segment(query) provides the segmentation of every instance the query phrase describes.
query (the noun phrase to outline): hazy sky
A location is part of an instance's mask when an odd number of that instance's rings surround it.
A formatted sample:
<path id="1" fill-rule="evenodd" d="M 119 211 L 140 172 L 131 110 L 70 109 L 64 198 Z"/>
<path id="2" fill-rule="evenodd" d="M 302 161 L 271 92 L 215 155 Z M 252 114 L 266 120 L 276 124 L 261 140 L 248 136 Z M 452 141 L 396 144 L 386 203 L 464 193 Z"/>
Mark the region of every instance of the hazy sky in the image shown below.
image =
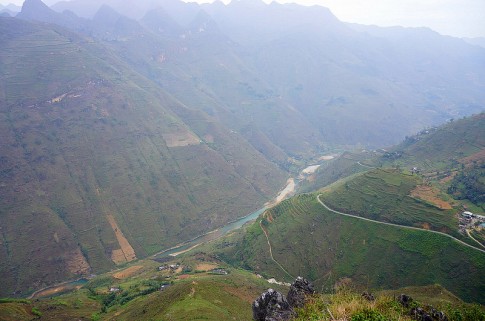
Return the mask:
<path id="1" fill-rule="evenodd" d="M 328 7 L 342 21 L 385 26 L 392 26 L 396 25 L 416 27 L 429 27 L 443 34 L 464 37 L 485 37 L 485 0 L 278 0 L 278 2 L 294 2 L 306 5 L 320 5 Z M 20 5 L 24 0 L 0 0 L 0 4 L 14 3 Z M 47 4 L 57 2 L 56 0 L 45 0 Z M 197 0 L 197 2 L 213 2 L 209 0 Z M 223 0 L 226 4 L 230 0 Z M 272 0 L 263 0 L 268 3 Z"/>

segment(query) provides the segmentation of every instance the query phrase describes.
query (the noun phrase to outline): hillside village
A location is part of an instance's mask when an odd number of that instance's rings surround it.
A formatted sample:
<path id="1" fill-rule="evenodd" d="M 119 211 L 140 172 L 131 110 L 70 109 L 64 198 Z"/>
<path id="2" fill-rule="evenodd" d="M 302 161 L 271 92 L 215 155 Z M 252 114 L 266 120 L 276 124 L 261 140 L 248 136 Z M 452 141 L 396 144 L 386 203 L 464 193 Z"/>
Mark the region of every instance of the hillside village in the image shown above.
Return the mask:
<path id="1" fill-rule="evenodd" d="M 475 214 L 469 211 L 465 211 L 463 212 L 462 212 L 459 218 L 459 230 L 461 234 L 470 236 L 471 237 L 469 233 L 471 230 L 476 230 L 474 231 L 480 232 L 485 230 L 485 216 L 481 215 Z M 485 247 L 485 246 L 483 244 L 481 245 Z"/>

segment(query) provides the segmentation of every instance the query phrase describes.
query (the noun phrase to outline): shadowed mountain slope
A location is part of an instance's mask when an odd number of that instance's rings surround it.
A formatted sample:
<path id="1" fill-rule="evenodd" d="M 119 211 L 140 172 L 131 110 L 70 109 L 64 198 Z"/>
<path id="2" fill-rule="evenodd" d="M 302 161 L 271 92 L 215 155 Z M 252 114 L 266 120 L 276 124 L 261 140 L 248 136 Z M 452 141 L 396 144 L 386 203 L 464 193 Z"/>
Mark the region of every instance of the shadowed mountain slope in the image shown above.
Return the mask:
<path id="1" fill-rule="evenodd" d="M 1 294 L 23 294 L 41 286 L 81 274 L 106 270 L 117 264 L 150 254 L 207 231 L 254 210 L 268 199 L 284 183 L 285 175 L 242 138 L 200 112 L 190 109 L 159 89 L 155 84 L 133 71 L 108 50 L 82 37 L 59 28 L 12 19 L 0 19 L 0 56 L 2 75 L 0 80 L 1 114 L 1 221 L 0 275 L 4 281 Z"/>

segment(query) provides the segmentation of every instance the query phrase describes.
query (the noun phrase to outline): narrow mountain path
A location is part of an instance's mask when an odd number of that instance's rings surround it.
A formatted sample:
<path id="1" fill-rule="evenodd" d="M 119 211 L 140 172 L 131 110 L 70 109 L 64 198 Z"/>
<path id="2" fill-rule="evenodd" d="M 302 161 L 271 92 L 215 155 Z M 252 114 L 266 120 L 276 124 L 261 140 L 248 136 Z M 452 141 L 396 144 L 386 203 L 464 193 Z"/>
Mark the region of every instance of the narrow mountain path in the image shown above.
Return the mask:
<path id="1" fill-rule="evenodd" d="M 279 262 L 275 260 L 272 253 L 272 249 L 268 234 L 264 228 L 262 224 L 262 219 L 259 223 L 260 226 L 264 233 L 266 237 L 269 248 L 269 251 L 271 260 L 275 262 L 281 270 L 287 274 L 290 278 L 295 279 L 295 277 L 293 276 L 287 271 L 283 267 Z"/>
<path id="2" fill-rule="evenodd" d="M 480 242 L 473 237 L 468 229 L 465 229 L 466 232 L 469 237 L 482 247 L 485 248 L 485 246 Z"/>
<path id="3" fill-rule="evenodd" d="M 424 229 L 410 226 L 401 225 L 374 220 L 362 217 L 344 213 L 334 210 L 330 208 L 325 204 L 321 201 L 320 196 L 323 194 L 319 194 L 317 197 L 317 201 L 326 209 L 336 214 L 363 220 L 366 221 L 384 225 L 392 226 L 400 228 L 422 231 L 441 235 L 450 238 L 459 243 L 466 246 L 478 251 L 485 253 L 485 250 L 476 247 L 462 241 L 448 234 L 441 232 L 429 230 Z"/>

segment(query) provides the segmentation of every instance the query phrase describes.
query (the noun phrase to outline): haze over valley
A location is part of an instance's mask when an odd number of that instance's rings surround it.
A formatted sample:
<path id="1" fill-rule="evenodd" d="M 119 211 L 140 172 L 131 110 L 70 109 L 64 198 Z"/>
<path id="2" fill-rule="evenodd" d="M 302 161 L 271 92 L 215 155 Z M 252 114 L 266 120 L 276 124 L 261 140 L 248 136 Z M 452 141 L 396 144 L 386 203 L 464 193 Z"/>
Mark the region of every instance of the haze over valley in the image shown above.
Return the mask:
<path id="1" fill-rule="evenodd" d="M 201 4 L 170 0 L 147 1 L 83 0 L 61 1 L 47 5 L 40 0 L 26 0 L 21 7 L 0 5 L 0 297 L 44 297 L 65 289 L 69 308 L 48 309 L 48 303 L 0 302 L 0 320 L 11 320 L 19 304 L 18 320 L 41 315 L 48 319 L 80 317 L 129 319 L 163 318 L 174 314 L 177 320 L 190 316 L 176 301 L 192 292 L 188 279 L 200 283 L 201 300 L 208 298 L 209 286 L 217 296 L 227 292 L 244 299 L 239 303 L 217 297 L 226 317 L 243 313 L 245 303 L 265 288 L 265 279 L 277 278 L 280 287 L 300 275 L 314 282 L 321 292 L 330 292 L 344 279 L 351 279 L 355 287 L 384 290 L 439 284 L 451 293 L 445 300 L 484 304 L 485 278 L 484 161 L 485 49 L 480 38 L 445 36 L 428 28 L 382 27 L 340 21 L 327 7 L 247 0 Z M 172 300 L 160 309 L 152 307 L 166 282 L 170 282 Z M 224 277 L 221 268 L 237 287 L 229 289 L 211 278 Z M 215 308 L 193 310 L 215 320 Z M 71 309 L 71 300 L 85 302 L 77 312 Z M 179 266 L 157 270 L 159 263 Z M 84 288 L 73 280 L 88 282 Z"/>

